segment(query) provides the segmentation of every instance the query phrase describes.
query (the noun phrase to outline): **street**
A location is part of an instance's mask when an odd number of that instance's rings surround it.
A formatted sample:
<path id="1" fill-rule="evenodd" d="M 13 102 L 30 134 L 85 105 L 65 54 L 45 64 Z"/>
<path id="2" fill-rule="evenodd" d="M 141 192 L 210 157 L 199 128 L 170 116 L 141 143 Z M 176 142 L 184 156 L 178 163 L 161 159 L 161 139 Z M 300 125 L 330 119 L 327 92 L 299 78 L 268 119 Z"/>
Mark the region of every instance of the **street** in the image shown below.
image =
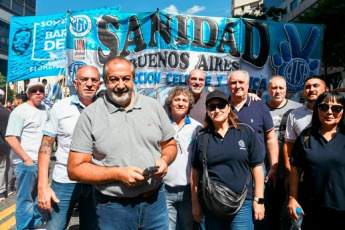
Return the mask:
<path id="1" fill-rule="evenodd" d="M 15 212 L 16 200 L 16 192 L 14 192 L 10 195 L 9 195 L 5 201 L 0 203 L 0 230 L 15 230 L 16 228 Z M 68 227 L 67 229 L 70 230 L 75 230 L 79 229 L 79 224 L 78 211 L 75 211 L 73 214 Z M 52 173 L 52 169 L 55 162 L 55 157 L 52 157 L 52 159 L 50 165 L 50 176 Z M 50 180 L 51 182 L 51 177 Z"/>

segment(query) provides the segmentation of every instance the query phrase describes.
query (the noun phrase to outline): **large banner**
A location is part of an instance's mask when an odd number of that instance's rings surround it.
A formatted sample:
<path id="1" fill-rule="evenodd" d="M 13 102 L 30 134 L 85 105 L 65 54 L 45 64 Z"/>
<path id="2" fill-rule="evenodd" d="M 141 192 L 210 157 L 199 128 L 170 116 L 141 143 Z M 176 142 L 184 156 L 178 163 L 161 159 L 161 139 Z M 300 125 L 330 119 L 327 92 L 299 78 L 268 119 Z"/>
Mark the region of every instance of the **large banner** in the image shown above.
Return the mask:
<path id="1" fill-rule="evenodd" d="M 145 94 L 164 94 L 165 89 L 177 85 L 185 85 L 191 70 L 197 68 L 201 69 L 207 74 L 206 83 L 208 87 L 219 87 L 226 91 L 227 76 L 230 72 L 237 69 L 247 70 L 250 74 L 250 90 L 257 92 L 265 92 L 270 77 L 277 74 L 285 76 L 288 86 L 288 91 L 297 92 L 303 89 L 303 83 L 308 76 L 320 73 L 323 35 L 323 27 L 319 25 L 276 22 L 234 18 L 206 17 L 188 15 L 172 14 L 161 12 L 125 13 L 105 8 L 85 11 L 72 11 L 67 15 L 66 30 L 66 72 L 67 82 L 71 84 L 78 67 L 87 64 L 95 65 L 102 72 L 103 66 L 107 59 L 117 56 L 121 56 L 131 60 L 136 67 L 135 83 L 138 91 Z M 36 40 L 36 43 L 44 42 Z"/>
<path id="2" fill-rule="evenodd" d="M 66 14 L 55 14 L 57 15 L 21 17 L 12 17 L 10 25 L 9 46 L 8 71 L 7 82 L 12 82 L 45 76 L 56 76 L 62 73 L 65 69 L 66 57 L 65 53 L 66 49 L 65 45 L 66 33 Z"/>

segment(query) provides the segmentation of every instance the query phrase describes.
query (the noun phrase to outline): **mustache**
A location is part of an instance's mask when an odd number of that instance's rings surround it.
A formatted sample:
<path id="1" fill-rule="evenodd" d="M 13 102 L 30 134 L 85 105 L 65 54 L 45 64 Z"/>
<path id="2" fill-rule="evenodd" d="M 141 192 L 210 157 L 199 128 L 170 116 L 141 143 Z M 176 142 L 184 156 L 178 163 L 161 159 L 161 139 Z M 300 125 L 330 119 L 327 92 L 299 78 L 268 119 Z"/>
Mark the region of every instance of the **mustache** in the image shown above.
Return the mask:
<path id="1" fill-rule="evenodd" d="M 122 89 L 118 89 L 116 88 L 112 91 L 116 93 L 121 93 L 128 92 L 129 91 L 127 87 L 126 87 Z"/>

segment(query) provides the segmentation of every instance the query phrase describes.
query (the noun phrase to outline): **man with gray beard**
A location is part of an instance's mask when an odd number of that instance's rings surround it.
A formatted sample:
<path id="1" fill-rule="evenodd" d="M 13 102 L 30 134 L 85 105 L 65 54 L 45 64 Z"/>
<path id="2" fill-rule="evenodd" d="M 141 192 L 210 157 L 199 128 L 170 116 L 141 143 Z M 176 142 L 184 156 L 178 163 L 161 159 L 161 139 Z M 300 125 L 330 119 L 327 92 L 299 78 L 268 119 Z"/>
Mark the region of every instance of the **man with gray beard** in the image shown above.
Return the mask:
<path id="1" fill-rule="evenodd" d="M 177 150 L 176 143 L 174 139 L 175 131 L 165 111 L 158 101 L 133 91 L 135 69 L 132 63 L 121 57 L 115 57 L 105 63 L 103 71 L 103 79 L 107 89 L 106 95 L 87 107 L 80 116 L 75 128 L 70 147 L 70 153 L 67 168 L 70 179 L 95 185 L 94 195 L 96 206 L 96 212 L 100 229 L 168 229 L 169 219 L 164 189 L 163 178 L 167 173 L 168 167 L 176 157 Z M 151 174 L 145 174 L 144 169 L 153 166 Z"/>

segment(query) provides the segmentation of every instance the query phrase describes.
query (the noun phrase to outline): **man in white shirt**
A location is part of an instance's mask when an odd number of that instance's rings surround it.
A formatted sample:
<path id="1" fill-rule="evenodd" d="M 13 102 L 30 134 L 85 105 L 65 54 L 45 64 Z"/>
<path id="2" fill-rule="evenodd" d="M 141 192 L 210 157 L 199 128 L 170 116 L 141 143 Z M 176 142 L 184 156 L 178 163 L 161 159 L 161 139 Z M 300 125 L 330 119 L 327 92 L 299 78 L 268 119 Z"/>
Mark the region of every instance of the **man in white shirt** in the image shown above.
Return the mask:
<path id="1" fill-rule="evenodd" d="M 76 95 L 64 99 L 57 102 L 50 111 L 49 119 L 46 122 L 43 129 L 43 137 L 39 153 L 38 166 L 38 204 L 41 208 L 49 211 L 52 214 L 47 223 L 47 229 L 66 229 L 77 201 L 79 204 L 79 224 L 81 229 L 97 229 L 97 219 L 92 197 L 93 185 L 84 184 L 69 180 L 67 172 L 67 162 L 70 150 L 69 147 L 74 129 L 76 123 L 83 109 L 89 105 L 94 101 L 96 92 L 100 86 L 100 75 L 98 69 L 92 66 L 86 66 L 79 67 L 77 71 L 76 77 L 73 82 L 77 91 Z M 53 178 L 52 185 L 49 187 L 48 177 L 49 165 L 53 144 L 56 138 L 58 141 L 58 146 L 55 154 L 56 161 L 53 173 Z"/>
<path id="2" fill-rule="evenodd" d="M 20 105 L 11 113 L 6 132 L 6 140 L 12 148 L 13 154 L 13 158 L 14 170 L 18 183 L 17 193 L 16 212 L 15 214 L 16 218 L 17 229 L 32 229 L 42 225 L 42 216 L 41 211 L 37 206 L 37 168 L 38 152 L 42 137 L 42 129 L 45 121 L 46 121 L 48 113 L 45 108 L 45 107 L 40 104 L 44 96 L 44 85 L 39 82 L 33 82 L 27 85 L 27 94 L 29 99 L 27 102 Z"/>

